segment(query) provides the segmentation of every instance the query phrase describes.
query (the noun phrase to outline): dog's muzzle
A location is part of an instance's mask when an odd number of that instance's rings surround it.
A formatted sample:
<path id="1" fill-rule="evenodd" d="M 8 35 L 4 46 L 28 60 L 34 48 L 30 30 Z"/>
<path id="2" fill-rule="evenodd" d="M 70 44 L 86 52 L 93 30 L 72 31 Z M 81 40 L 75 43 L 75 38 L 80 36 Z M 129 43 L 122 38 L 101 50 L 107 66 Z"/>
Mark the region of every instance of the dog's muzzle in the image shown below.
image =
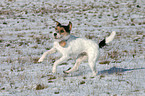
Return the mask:
<path id="1" fill-rule="evenodd" d="M 59 39 L 63 38 L 63 35 L 57 34 L 59 33 L 54 33 L 53 35 L 55 39 Z"/>
<path id="2" fill-rule="evenodd" d="M 58 39 L 57 34 L 58 33 L 55 33 L 53 34 L 55 39 Z"/>

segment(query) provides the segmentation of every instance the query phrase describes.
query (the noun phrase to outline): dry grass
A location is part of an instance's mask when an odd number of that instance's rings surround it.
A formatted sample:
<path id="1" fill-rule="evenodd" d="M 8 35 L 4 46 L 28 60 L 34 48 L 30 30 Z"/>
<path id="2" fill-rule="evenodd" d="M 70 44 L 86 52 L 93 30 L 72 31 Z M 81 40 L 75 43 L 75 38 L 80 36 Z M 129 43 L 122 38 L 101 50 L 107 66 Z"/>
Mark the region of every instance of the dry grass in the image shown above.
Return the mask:
<path id="1" fill-rule="evenodd" d="M 136 4 L 136 0 L 133 2 L 135 3 L 124 1 L 128 3 L 121 4 L 122 1 L 109 2 L 105 1 L 97 1 L 96 5 L 93 1 L 87 3 L 83 3 L 74 5 L 67 2 L 62 2 L 55 4 L 48 2 L 42 2 L 39 0 L 39 4 L 33 1 L 29 2 L 23 2 L 24 4 L 17 4 L 17 0 L 5 0 L 1 5 L 0 14 L 1 26 L 0 27 L 2 30 L 0 34 L 0 49 L 1 51 L 0 62 L 2 66 L 0 74 L 1 79 L 0 90 L 2 95 L 8 94 L 12 95 L 42 95 L 43 92 L 48 93 L 52 95 L 64 95 L 64 93 L 69 93 L 69 95 L 76 95 L 75 93 L 83 95 L 86 91 L 86 95 L 91 96 L 99 95 L 100 93 L 104 95 L 109 95 L 113 96 L 129 94 L 137 94 L 141 92 L 143 93 L 143 87 L 141 81 L 143 80 L 141 76 L 139 76 L 141 71 L 130 71 L 125 73 L 116 73 L 115 75 L 109 74 L 111 75 L 102 74 L 98 76 L 94 77 L 89 77 L 90 68 L 88 68 L 88 65 L 82 64 L 78 71 L 64 76 L 61 72 L 68 68 L 71 62 L 73 65 L 73 61 L 67 62 L 59 65 L 68 65 L 66 66 L 59 66 L 60 68 L 57 73 L 52 75 L 47 75 L 52 73 L 52 64 L 58 59 L 57 55 L 51 55 L 47 56 L 45 60 L 41 63 L 37 62 L 43 52 L 50 49 L 49 43 L 53 43 L 50 35 L 52 35 L 55 24 L 50 18 L 55 18 L 61 22 L 66 23 L 68 20 L 73 22 L 73 34 L 77 36 L 78 35 L 82 35 L 89 39 L 93 39 L 97 38 L 101 39 L 103 38 L 95 34 L 102 34 L 102 36 L 105 36 L 106 32 L 114 30 L 118 33 L 114 41 L 105 48 L 100 50 L 105 50 L 105 52 L 100 54 L 99 64 L 108 64 L 106 65 L 97 65 L 104 67 L 99 70 L 101 71 L 105 70 L 115 64 L 120 67 L 134 68 L 144 66 L 141 65 L 144 53 L 144 49 L 143 43 L 145 35 L 143 29 L 145 22 L 142 18 L 144 14 L 141 9 L 143 6 Z M 140 35 L 143 37 L 135 38 L 132 36 L 138 36 Z M 132 63 L 129 65 L 128 60 Z M 125 11 L 121 9 L 126 8 Z M 128 81 L 132 79 L 132 82 Z"/>
<path id="2" fill-rule="evenodd" d="M 108 64 L 109 66 L 110 61 L 103 61 L 99 62 L 99 64 Z"/>
<path id="3" fill-rule="evenodd" d="M 39 84 L 37 85 L 36 86 L 36 90 L 42 90 L 46 88 L 48 88 L 48 86 L 46 86 L 43 84 Z"/>

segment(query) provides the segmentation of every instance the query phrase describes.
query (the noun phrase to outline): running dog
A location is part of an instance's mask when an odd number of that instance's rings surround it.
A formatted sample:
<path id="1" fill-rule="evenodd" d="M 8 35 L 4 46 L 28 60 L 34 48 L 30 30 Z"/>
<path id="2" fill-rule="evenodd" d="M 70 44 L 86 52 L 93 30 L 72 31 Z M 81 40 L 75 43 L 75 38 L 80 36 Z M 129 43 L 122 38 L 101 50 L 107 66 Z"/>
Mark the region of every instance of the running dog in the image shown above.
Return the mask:
<path id="1" fill-rule="evenodd" d="M 62 55 L 62 57 L 56 61 L 54 63 L 52 70 L 53 73 L 55 73 L 57 68 L 57 65 L 62 63 L 64 61 L 70 58 L 70 56 L 75 55 L 77 55 L 77 57 L 75 65 L 70 69 L 66 71 L 62 71 L 67 74 L 72 72 L 78 69 L 78 68 L 82 61 L 88 59 L 88 62 L 93 74 L 91 75 L 95 76 L 97 74 L 96 69 L 96 61 L 98 60 L 99 56 L 99 48 L 101 48 L 105 46 L 107 44 L 111 42 L 114 38 L 116 34 L 116 33 L 114 30 L 109 37 L 107 37 L 98 44 L 95 42 L 91 40 L 74 36 L 70 34 L 72 28 L 72 24 L 70 21 L 68 25 L 63 25 L 57 21 L 55 21 L 56 23 L 55 31 L 56 31 L 53 35 L 55 40 L 53 44 L 53 47 L 49 50 L 43 53 L 42 57 L 38 60 L 38 62 L 42 62 L 46 56 L 47 54 L 51 54 L 56 52 L 57 51 L 61 53 Z"/>

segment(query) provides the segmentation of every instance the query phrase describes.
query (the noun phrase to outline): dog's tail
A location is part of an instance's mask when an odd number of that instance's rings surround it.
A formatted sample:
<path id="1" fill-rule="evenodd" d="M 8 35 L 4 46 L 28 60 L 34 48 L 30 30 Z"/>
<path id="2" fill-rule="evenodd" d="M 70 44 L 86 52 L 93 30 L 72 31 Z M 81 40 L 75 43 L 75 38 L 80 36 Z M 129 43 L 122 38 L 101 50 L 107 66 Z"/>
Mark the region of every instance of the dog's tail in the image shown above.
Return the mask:
<path id="1" fill-rule="evenodd" d="M 116 34 L 116 32 L 114 30 L 109 37 L 107 37 L 99 43 L 99 48 L 102 48 L 103 47 L 107 44 L 111 42 L 114 38 Z"/>

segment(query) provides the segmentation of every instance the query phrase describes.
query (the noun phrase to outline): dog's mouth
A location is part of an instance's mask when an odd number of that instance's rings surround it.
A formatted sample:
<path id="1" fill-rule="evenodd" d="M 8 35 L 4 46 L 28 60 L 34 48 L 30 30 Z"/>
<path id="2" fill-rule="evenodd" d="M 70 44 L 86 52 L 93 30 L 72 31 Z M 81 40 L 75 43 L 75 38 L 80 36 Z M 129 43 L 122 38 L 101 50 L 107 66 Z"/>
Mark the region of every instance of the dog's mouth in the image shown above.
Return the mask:
<path id="1" fill-rule="evenodd" d="M 62 34 L 61 36 L 54 36 L 54 39 L 62 39 L 63 38 Z"/>
<path id="2" fill-rule="evenodd" d="M 57 36 L 54 36 L 54 39 L 58 39 Z"/>
<path id="3" fill-rule="evenodd" d="M 68 38 L 69 34 L 62 34 L 54 33 L 53 35 L 54 39 L 58 39 L 56 40 L 61 39 L 62 40 Z"/>

